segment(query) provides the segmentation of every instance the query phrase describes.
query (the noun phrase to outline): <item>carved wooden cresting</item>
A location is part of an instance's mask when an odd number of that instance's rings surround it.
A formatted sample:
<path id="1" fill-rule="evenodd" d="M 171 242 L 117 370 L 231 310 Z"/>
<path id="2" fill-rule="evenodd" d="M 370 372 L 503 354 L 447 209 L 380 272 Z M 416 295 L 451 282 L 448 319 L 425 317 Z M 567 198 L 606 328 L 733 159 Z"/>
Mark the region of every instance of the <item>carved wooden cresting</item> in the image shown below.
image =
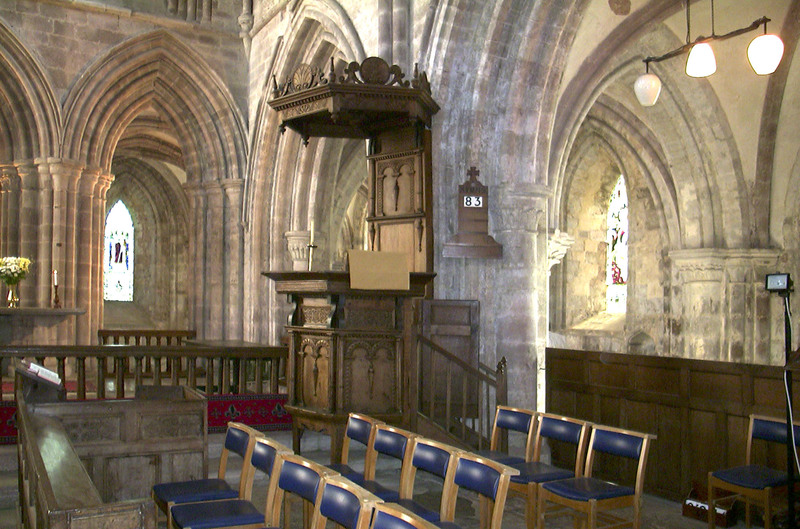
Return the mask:
<path id="1" fill-rule="evenodd" d="M 407 256 L 409 270 L 413 272 L 433 272 L 432 190 L 431 179 L 432 168 L 430 127 L 432 116 L 440 109 L 431 96 L 430 85 L 424 72 L 415 71 L 411 80 L 404 80 L 405 75 L 397 65 L 390 66 L 382 59 L 370 56 L 361 63 L 352 62 L 338 75 L 332 59 L 328 72 L 302 63 L 281 85 L 273 77 L 273 98 L 268 104 L 279 113 L 282 131 L 288 129 L 298 132 L 306 143 L 310 137 L 362 138 L 369 140 L 369 210 L 367 218 L 371 250 L 401 252 Z"/>

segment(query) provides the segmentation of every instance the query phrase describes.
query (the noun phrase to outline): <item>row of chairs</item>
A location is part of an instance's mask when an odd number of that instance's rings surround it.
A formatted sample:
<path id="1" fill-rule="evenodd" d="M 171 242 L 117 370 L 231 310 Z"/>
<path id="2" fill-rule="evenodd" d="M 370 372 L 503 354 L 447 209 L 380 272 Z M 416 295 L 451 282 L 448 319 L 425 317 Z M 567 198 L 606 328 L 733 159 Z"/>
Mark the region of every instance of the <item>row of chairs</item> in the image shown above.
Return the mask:
<path id="1" fill-rule="evenodd" d="M 656 436 L 597 424 L 586 421 L 549 413 L 498 405 L 491 437 L 489 450 L 478 453 L 510 466 L 520 472 L 511 478 L 509 494 L 524 497 L 526 502 L 526 522 L 528 529 L 543 529 L 546 516 L 568 514 L 587 522 L 589 529 L 606 526 L 639 528 L 641 523 L 641 505 L 646 463 L 650 445 Z M 636 466 L 636 474 L 631 484 L 622 485 L 594 477 L 595 463 L 602 454 L 633 460 Z M 542 461 L 545 442 L 562 444 L 572 447 L 575 464 L 573 468 L 561 468 Z M 501 436 L 505 434 L 522 434 L 525 439 L 523 455 L 513 455 L 499 450 Z M 633 507 L 633 514 L 630 519 L 620 516 L 619 508 Z"/>
<path id="2" fill-rule="evenodd" d="M 152 492 L 157 518 L 160 512 L 166 514 L 168 529 L 208 529 L 228 527 L 251 528 L 278 527 L 283 519 L 283 527 L 288 527 L 291 510 L 286 507 L 290 495 L 303 499 L 303 528 L 323 529 L 328 519 L 348 529 L 440 528 L 454 529 L 455 494 L 460 487 L 472 490 L 481 496 L 482 527 L 489 523 L 499 528 L 509 477 L 516 472 L 506 466 L 379 422 L 367 417 L 353 414 L 347 426 L 356 430 L 365 418 L 376 428 L 369 434 L 374 440 L 373 449 L 414 462 L 401 471 L 400 490 L 384 486 L 374 480 L 375 457 L 368 457 L 371 473 L 354 471 L 346 465 L 323 466 L 294 453 L 287 447 L 242 424 L 229 422 L 217 477 L 154 485 Z M 409 468 L 429 470 L 446 476 L 441 509 L 432 512 L 413 500 L 413 476 Z M 266 503 L 263 513 L 250 501 L 256 472 L 267 478 Z M 225 480 L 229 458 L 234 453 L 242 460 L 242 470 L 237 489 Z"/>
<path id="3" fill-rule="evenodd" d="M 397 504 L 408 512 L 439 527 L 450 529 L 459 527 L 455 522 L 456 501 L 460 490 L 466 490 L 478 495 L 480 526 L 485 529 L 500 529 L 510 479 L 519 472 L 509 466 L 477 454 L 436 441 L 388 424 L 364 414 L 351 413 L 348 418 L 342 449 L 342 460 L 329 466 L 383 500 Z M 415 481 L 420 470 L 437 477 L 442 486 L 438 509 L 431 509 L 415 499 Z M 387 485 L 376 480 L 376 471 L 379 458 L 398 460 L 400 469 L 398 482 Z M 356 470 L 350 460 L 351 446 L 355 443 L 361 444 L 365 451 L 362 469 Z"/>

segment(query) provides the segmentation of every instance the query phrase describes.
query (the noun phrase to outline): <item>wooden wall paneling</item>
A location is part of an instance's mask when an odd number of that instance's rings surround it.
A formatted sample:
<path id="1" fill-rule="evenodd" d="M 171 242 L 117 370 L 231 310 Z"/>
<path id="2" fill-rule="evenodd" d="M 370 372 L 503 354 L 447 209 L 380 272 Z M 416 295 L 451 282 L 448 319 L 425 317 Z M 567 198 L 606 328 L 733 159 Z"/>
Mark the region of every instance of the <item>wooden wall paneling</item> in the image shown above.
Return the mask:
<path id="1" fill-rule="evenodd" d="M 652 445 L 646 480 L 647 490 L 680 501 L 688 491 L 693 480 L 704 483 L 709 470 L 743 464 L 749 415 L 755 413 L 779 417 L 785 417 L 782 368 L 673 358 L 635 356 L 547 348 L 547 410 L 604 424 L 649 432 L 659 436 Z M 778 447 L 760 447 L 757 456 L 765 457 L 776 468 L 785 468 L 785 452 Z M 800 390 L 794 389 L 794 405 L 800 402 Z"/>

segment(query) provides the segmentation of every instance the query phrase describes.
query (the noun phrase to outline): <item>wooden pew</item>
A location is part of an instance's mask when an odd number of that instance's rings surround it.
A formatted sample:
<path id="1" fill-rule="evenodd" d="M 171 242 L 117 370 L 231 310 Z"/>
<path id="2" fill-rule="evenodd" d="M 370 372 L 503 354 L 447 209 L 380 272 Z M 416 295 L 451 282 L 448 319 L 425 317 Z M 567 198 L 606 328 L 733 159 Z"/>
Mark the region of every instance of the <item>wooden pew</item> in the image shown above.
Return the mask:
<path id="1" fill-rule="evenodd" d="M 150 501 L 146 498 L 104 503 L 98 491 L 77 454 L 64 428 L 56 419 L 33 415 L 22 397 L 18 394 L 19 462 L 19 488 L 20 510 L 22 525 L 27 528 L 56 529 L 117 527 L 155 529 L 155 518 Z"/>
<path id="2" fill-rule="evenodd" d="M 146 387 L 135 399 L 101 401 L 28 403 L 18 382 L 16 391 L 19 453 L 19 491 L 21 517 L 24 527 L 42 529 L 98 529 L 112 527 L 123 529 L 156 529 L 156 520 L 148 490 L 156 481 L 194 479 L 207 475 L 206 399 L 194 390 L 180 387 Z"/>

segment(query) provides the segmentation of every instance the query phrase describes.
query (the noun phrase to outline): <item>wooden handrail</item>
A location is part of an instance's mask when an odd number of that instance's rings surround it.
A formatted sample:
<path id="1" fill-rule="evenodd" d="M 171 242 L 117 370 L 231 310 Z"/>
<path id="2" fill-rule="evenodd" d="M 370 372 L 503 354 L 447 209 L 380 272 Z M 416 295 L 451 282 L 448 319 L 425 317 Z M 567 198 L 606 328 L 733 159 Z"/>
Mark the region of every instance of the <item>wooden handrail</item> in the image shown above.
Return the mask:
<path id="1" fill-rule="evenodd" d="M 495 409 L 497 404 L 507 404 L 506 362 L 503 357 L 494 372 L 483 367 L 471 365 L 425 336 L 417 335 L 417 368 L 420 373 L 427 371 L 429 377 L 437 377 L 436 367 L 444 371 L 432 384 L 429 378 L 424 388 L 424 377 L 420 376 L 419 381 L 417 410 L 418 418 L 431 422 L 452 441 L 478 449 L 488 446 Z"/>

